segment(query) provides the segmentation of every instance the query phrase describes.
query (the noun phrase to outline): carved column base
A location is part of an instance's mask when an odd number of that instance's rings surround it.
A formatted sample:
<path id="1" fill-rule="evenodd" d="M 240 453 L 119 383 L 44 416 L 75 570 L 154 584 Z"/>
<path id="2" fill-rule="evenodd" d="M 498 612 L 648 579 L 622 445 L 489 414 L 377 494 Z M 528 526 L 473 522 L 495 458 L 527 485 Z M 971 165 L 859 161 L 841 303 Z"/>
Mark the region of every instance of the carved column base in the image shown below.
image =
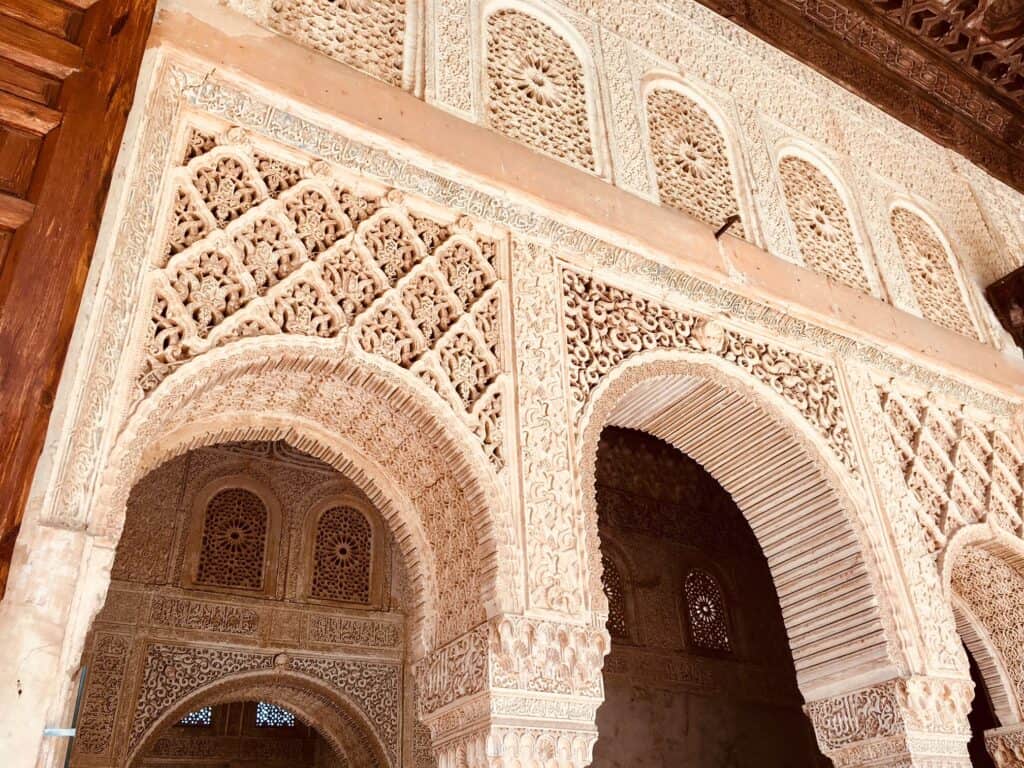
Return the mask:
<path id="1" fill-rule="evenodd" d="M 998 768 L 1024 768 L 1024 723 L 989 730 L 984 733 L 986 747 L 993 760 Z"/>
<path id="2" fill-rule="evenodd" d="M 421 718 L 429 729 L 439 768 L 582 768 L 590 764 L 597 737 L 596 712 L 604 697 L 601 670 L 609 644 L 606 631 L 584 625 L 505 615 L 492 620 L 432 653 L 417 666 L 417 696 Z"/>
<path id="3" fill-rule="evenodd" d="M 969 680 L 912 677 L 890 680 L 872 687 L 807 704 L 805 710 L 813 723 L 821 751 L 832 760 L 835 768 L 867 768 L 901 766 L 937 768 L 969 768 L 970 762 L 967 751 L 970 729 L 967 719 L 974 686 Z"/>

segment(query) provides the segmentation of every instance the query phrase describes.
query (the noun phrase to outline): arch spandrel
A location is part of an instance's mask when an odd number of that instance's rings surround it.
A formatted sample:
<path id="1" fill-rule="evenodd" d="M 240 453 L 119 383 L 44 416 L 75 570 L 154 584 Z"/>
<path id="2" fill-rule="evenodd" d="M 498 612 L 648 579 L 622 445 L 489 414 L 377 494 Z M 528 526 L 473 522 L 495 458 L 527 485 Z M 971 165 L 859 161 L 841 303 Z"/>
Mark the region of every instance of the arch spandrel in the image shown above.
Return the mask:
<path id="1" fill-rule="evenodd" d="M 414 594 L 414 644 L 420 653 L 463 633 L 483 621 L 489 611 L 518 600 L 503 573 L 504 532 L 514 528 L 499 519 L 508 512 L 495 473 L 464 427 L 401 376 L 341 350 L 326 359 L 320 344 L 293 339 L 268 338 L 243 341 L 203 356 L 167 379 L 131 414 L 113 449 L 100 485 L 99 504 L 89 529 L 113 544 L 121 533 L 129 491 L 136 481 L 163 462 L 192 448 L 226 441 L 281 439 L 344 472 L 380 510 L 409 563 Z M 437 563 L 456 564 L 441 569 Z"/>

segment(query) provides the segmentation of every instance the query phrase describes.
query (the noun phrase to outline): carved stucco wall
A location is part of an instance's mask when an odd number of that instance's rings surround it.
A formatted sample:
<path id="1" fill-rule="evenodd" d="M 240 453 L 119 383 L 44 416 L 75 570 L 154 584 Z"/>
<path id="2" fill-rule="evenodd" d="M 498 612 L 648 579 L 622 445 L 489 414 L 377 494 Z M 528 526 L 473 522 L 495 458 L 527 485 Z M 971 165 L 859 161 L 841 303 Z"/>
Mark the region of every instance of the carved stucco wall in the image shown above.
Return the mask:
<path id="1" fill-rule="evenodd" d="M 412 688 L 407 684 L 408 606 L 412 598 L 401 551 L 380 524 L 369 500 L 337 470 L 281 443 L 240 443 L 185 453 L 149 473 L 133 490 L 105 604 L 97 617 L 82 662 L 88 669 L 72 766 L 122 765 L 130 755 L 159 754 L 169 713 L 183 706 L 208 706 L 201 691 L 216 683 L 243 687 L 246 673 L 269 672 L 273 691 L 273 670 L 311 677 L 349 702 L 365 749 L 341 756 L 350 765 L 362 764 L 363 755 L 385 755 L 389 765 L 412 764 L 415 721 L 402 716 L 413 709 Z M 375 531 L 375 539 L 346 541 L 350 565 L 364 574 L 380 597 L 361 606 L 314 594 L 311 566 L 321 558 L 313 545 L 323 511 L 332 505 L 358 508 Z M 209 488 L 245 489 L 263 501 L 275 531 L 250 553 L 244 539 L 256 540 L 236 509 L 222 532 Z M 267 572 L 261 587 L 224 578 L 194 584 L 205 545 L 235 532 L 224 555 L 235 566 L 252 561 L 255 570 Z"/>
<path id="2" fill-rule="evenodd" d="M 897 354 L 851 332 L 839 332 L 632 250 L 607 233 L 566 221 L 537 201 L 479 184 L 442 159 L 397 152 L 389 136 L 373 136 L 170 52 L 152 54 L 124 164 L 125 194 L 114 196 L 73 363 L 69 367 L 38 499 L 26 524 L 25 542 L 63 537 L 97 543 L 82 564 L 74 605 L 54 603 L 54 623 L 69 626 L 55 668 L 75 666 L 92 613 L 103 599 L 110 547 L 118 540 L 130 487 L 143 473 L 191 447 L 228 439 L 285 438 L 347 472 L 377 505 L 410 566 L 412 640 L 430 696 L 425 711 L 439 755 L 477 764 L 499 744 L 528 763 L 556 753 L 577 766 L 589 759 L 605 643 L 598 549 L 586 514 L 587 439 L 611 413 L 592 407 L 627 362 L 638 370 L 632 386 L 667 365 L 713 388 L 720 403 L 748 409 L 814 479 L 794 491 L 821 495 L 851 557 L 820 573 L 856 585 L 853 613 L 866 633 L 844 654 L 842 627 L 814 625 L 797 663 L 817 700 L 811 708 L 823 750 L 855 762 L 864 739 L 883 738 L 885 751 L 961 764 L 965 669 L 952 617 L 926 544 L 922 513 L 894 459 L 873 378 L 910 380 L 981 414 L 1013 440 L 1008 420 L 1018 402 L 950 375 L 926 357 Z M 890 296 L 898 306 L 916 307 L 894 238 L 886 241 L 890 204 L 898 192 L 935 215 L 962 260 L 976 257 L 977 203 L 965 204 L 964 167 L 951 182 L 945 157 L 893 127 L 918 153 L 912 166 L 888 138 L 877 137 L 877 114 L 693 6 L 591 6 L 588 18 L 545 3 L 542 21 L 593 57 L 591 138 L 599 159 L 607 146 L 614 183 L 651 198 L 655 175 L 638 102 L 642 78 L 661 67 L 718 102 L 746 233 L 782 257 L 800 261 L 782 206 L 776 149 L 794 142 L 821 143 L 842 176 L 865 184 L 845 190 L 870 239 Z M 414 62 L 422 35 L 427 99 L 470 117 L 482 109 L 482 14 L 499 7 L 440 2 L 422 26 L 413 3 L 387 29 L 402 39 L 402 72 Z M 783 540 L 793 529 L 759 502 L 774 486 L 743 484 L 743 473 L 780 467 L 729 456 L 744 514 L 763 513 L 759 534 Z M 631 415 L 642 422 L 666 406 L 648 386 Z M 560 722 L 556 735 L 512 723 L 523 714 Z M 708 449 L 724 455 L 744 432 L 725 429 Z M 555 647 L 572 657 L 554 672 L 541 661 Z M 29 610 L 6 625 L 12 634 L 33 627 Z M 681 60 L 692 51 L 718 57 L 722 66 Z M 36 574 L 24 571 L 12 594 L 31 592 Z M 71 690 L 66 675 L 52 698 L 66 704 Z M 375 3 L 340 3 L 355 18 Z M 780 86 L 760 89 L 762 64 Z M 809 91 L 829 106 L 811 114 Z M 403 75 L 402 85 L 417 94 L 416 78 Z"/>

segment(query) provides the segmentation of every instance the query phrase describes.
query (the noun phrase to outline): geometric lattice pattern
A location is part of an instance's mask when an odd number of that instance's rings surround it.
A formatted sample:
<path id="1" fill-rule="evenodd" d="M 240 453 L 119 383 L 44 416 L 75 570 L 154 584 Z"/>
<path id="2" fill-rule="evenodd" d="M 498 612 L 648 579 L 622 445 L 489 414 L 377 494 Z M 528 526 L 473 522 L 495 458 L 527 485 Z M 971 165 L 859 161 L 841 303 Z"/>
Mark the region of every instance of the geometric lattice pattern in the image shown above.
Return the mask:
<path id="1" fill-rule="evenodd" d="M 296 724 L 296 718 L 294 714 L 284 709 L 272 704 L 265 702 L 259 701 L 256 707 L 255 723 L 257 727 L 294 727 Z"/>
<path id="2" fill-rule="evenodd" d="M 650 91 L 646 101 L 648 124 L 660 199 L 663 204 L 682 210 L 717 229 L 730 217 L 739 213 L 727 149 L 724 138 L 711 116 L 692 99 L 674 89 L 661 88 Z M 744 237 L 742 222 L 737 222 L 730 231 L 737 236 Z"/>
<path id="3" fill-rule="evenodd" d="M 371 568 L 373 545 L 372 527 L 363 513 L 353 507 L 341 506 L 332 508 L 323 513 L 319 520 L 316 533 L 311 594 L 315 597 L 350 603 L 370 604 Z"/>
<path id="4" fill-rule="evenodd" d="M 254 149 L 230 132 L 220 138 L 194 128 L 182 156 L 164 253 L 150 279 L 153 292 L 148 339 L 138 381 L 143 394 L 150 392 L 178 366 L 205 351 L 249 337 L 283 333 L 327 339 L 354 337 L 358 349 L 413 372 L 444 400 L 478 437 L 487 455 L 498 466 L 503 465 L 503 399 L 498 380 L 503 368 L 499 243 L 474 233 L 466 220 L 441 220 L 432 212 L 421 212 L 398 192 L 332 171 L 323 162 L 299 165 Z"/>
<path id="5" fill-rule="evenodd" d="M 729 652 L 731 647 L 727 624 L 725 602 L 721 588 L 716 579 L 703 570 L 695 569 L 688 573 L 684 582 L 684 590 L 687 612 L 690 641 L 695 648 L 712 651 Z"/>
<path id="6" fill-rule="evenodd" d="M 937 552 L 944 548 L 950 536 L 963 526 L 991 518 L 1006 530 L 1019 536 L 1024 532 L 1024 457 L 1006 432 L 966 415 L 962 410 L 937 403 L 928 398 L 907 395 L 890 386 L 879 386 L 879 393 L 889 433 L 897 450 L 906 482 L 919 500 L 923 516 L 921 522 L 927 534 L 931 551 Z"/>
<path id="7" fill-rule="evenodd" d="M 900 251 L 918 303 L 924 317 L 933 322 L 972 338 L 980 338 L 976 327 L 969 314 L 955 274 L 951 265 L 951 256 L 930 225 L 919 216 L 904 208 L 898 207 L 891 212 L 890 223 L 899 245 Z"/>
<path id="8" fill-rule="evenodd" d="M 795 227 L 801 253 L 808 268 L 869 294 L 871 290 L 857 246 L 847 208 L 834 186 L 821 170 L 802 158 L 787 154 L 779 163 L 779 172 L 782 182 L 788 211 Z"/>
<path id="9" fill-rule="evenodd" d="M 401 86 L 402 79 L 406 9 L 404 0 L 275 0 L 266 7 L 265 25 L 334 59 L 367 73 L 392 85 Z M 245 13 L 245 6 L 252 4 L 238 2 Z"/>
<path id="10" fill-rule="evenodd" d="M 602 578 L 604 589 L 608 602 L 608 617 L 606 626 L 612 638 L 629 639 L 626 613 L 626 605 L 625 586 L 617 564 L 614 560 L 606 555 L 602 554 L 603 574 Z"/>
<path id="11" fill-rule="evenodd" d="M 188 714 L 179 721 L 178 725 L 182 726 L 199 727 L 207 727 L 212 725 L 212 707 L 203 707 Z"/>
<path id="12" fill-rule="evenodd" d="M 268 512 L 261 499 L 255 494 L 245 489 L 231 488 L 219 492 L 209 501 L 205 513 L 200 554 L 196 578 L 197 584 L 234 588 L 259 590 L 263 588 L 264 570 L 264 558 L 268 525 Z"/>
<path id="13" fill-rule="evenodd" d="M 486 65 L 486 115 L 488 124 L 500 132 L 570 164 L 588 170 L 595 170 L 584 70 L 571 45 L 547 25 L 530 15 L 514 10 L 502 9 L 487 18 Z"/>

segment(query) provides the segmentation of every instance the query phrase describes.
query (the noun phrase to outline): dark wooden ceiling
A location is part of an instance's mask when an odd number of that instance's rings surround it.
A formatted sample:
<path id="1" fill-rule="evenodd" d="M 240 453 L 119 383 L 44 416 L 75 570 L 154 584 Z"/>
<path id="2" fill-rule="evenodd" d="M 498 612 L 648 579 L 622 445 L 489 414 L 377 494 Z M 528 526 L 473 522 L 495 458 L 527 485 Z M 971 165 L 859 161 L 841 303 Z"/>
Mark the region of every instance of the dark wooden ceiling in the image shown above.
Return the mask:
<path id="1" fill-rule="evenodd" d="M 700 0 L 703 4 L 840 83 L 941 144 L 956 151 L 1024 193 L 1024 0 Z"/>

